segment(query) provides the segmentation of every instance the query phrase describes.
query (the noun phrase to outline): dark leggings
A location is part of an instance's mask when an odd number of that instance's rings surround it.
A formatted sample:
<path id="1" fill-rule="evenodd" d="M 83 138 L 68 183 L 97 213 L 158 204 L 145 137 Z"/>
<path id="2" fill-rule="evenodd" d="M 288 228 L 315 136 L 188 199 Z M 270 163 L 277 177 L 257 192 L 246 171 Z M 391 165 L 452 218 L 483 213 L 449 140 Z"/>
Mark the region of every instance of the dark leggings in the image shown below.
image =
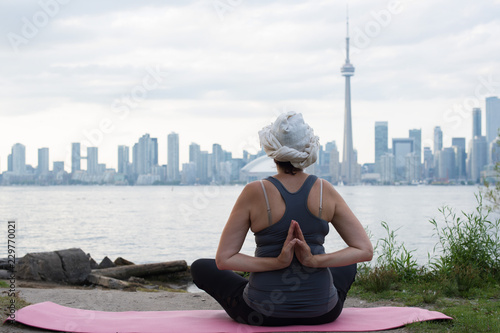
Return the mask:
<path id="1" fill-rule="evenodd" d="M 232 319 L 238 322 L 251 325 L 264 326 L 309 325 L 314 325 L 328 323 L 334 321 L 340 314 L 349 289 L 354 281 L 357 269 L 357 264 L 346 266 L 329 268 L 332 274 L 334 282 L 338 292 L 339 300 L 333 309 L 324 315 L 310 318 L 282 318 L 267 316 L 250 308 L 243 298 L 243 292 L 248 280 L 229 270 L 219 270 L 216 265 L 214 259 L 198 259 L 191 266 L 191 273 L 195 284 L 214 298 L 223 308 Z"/>

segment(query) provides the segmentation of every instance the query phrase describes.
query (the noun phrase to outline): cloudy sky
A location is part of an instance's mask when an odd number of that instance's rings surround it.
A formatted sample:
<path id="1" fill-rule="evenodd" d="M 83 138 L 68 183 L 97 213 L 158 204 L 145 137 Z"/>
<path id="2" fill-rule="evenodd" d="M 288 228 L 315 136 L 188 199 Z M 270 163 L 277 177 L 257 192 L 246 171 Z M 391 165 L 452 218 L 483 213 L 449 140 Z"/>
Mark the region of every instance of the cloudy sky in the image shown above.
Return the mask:
<path id="1" fill-rule="evenodd" d="M 342 147 L 344 102 L 344 80 L 339 70 L 345 60 L 346 1 L 277 1 L 237 0 L 162 1 L 2 0 L 0 6 L 0 171 L 7 170 L 7 157 L 13 144 L 20 142 L 26 146 L 27 163 L 37 166 L 37 148 L 50 147 L 50 168 L 53 161 L 65 161 L 68 171 L 72 141 L 99 148 L 99 162 L 116 168 L 118 144 L 132 146 L 145 132 L 158 139 L 160 164 L 166 164 L 168 134 L 175 131 L 180 137 L 181 163 L 188 160 L 188 144 L 195 142 L 208 152 L 216 142 L 239 158 L 244 148 L 254 153 L 258 150 L 257 131 L 272 121 L 281 112 L 292 110 L 300 111 L 323 143 L 334 140 Z M 500 1 L 432 0 L 371 1 L 349 0 L 351 59 L 357 71 L 352 80 L 353 141 L 362 164 L 374 160 L 374 121 L 389 121 L 389 138 L 406 137 L 410 128 L 422 128 L 423 146 L 432 146 L 433 126 L 441 126 L 444 132 L 444 145 L 451 145 L 451 137 L 471 137 L 471 108 L 484 106 L 484 97 L 500 95 Z"/>

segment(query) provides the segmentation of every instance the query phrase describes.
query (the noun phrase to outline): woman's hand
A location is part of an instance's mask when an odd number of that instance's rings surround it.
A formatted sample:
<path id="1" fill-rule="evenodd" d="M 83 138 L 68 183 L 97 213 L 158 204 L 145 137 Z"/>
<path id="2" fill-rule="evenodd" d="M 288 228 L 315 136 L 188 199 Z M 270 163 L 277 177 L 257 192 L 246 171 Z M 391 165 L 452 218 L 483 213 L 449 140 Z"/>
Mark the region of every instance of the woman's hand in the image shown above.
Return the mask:
<path id="1" fill-rule="evenodd" d="M 316 267 L 315 257 L 311 252 L 311 250 L 304 237 L 304 236 L 297 221 L 292 220 L 291 224 L 294 228 L 294 234 L 296 241 L 297 239 L 294 249 L 295 254 L 297 258 L 301 263 L 303 265 L 309 267 Z"/>
<path id="2" fill-rule="evenodd" d="M 299 239 L 295 237 L 296 232 L 295 231 L 296 227 L 292 221 L 288 231 L 287 237 L 284 243 L 280 254 L 277 258 L 279 268 L 285 268 L 289 266 L 293 258 L 294 253 L 294 249 Z M 294 223 L 298 226 L 297 222 Z"/>

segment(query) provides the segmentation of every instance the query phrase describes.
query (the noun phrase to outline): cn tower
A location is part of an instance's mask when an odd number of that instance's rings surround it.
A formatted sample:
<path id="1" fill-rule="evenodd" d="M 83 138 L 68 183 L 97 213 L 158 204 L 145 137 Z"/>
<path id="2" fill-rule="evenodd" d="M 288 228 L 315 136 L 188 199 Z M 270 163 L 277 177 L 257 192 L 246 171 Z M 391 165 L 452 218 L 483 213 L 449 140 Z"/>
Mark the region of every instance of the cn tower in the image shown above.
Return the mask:
<path id="1" fill-rule="evenodd" d="M 354 156 L 353 142 L 352 127 L 351 106 L 350 77 L 354 75 L 355 67 L 350 63 L 349 54 L 349 30 L 348 15 L 346 24 L 347 28 L 346 39 L 346 60 L 341 69 L 341 73 L 345 78 L 345 102 L 344 125 L 343 159 L 341 166 L 341 179 L 344 184 L 351 184 L 355 182 L 355 172 L 356 162 Z"/>

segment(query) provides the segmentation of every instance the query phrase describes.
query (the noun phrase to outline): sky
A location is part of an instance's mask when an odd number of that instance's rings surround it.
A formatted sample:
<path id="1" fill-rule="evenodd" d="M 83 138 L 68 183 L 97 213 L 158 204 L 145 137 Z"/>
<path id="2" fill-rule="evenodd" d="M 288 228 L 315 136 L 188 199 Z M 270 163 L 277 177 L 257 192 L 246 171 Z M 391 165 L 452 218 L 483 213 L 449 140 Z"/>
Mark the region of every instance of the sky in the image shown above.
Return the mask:
<path id="1" fill-rule="evenodd" d="M 243 148 L 254 154 L 260 149 L 257 132 L 283 112 L 300 111 L 323 145 L 333 140 L 342 151 L 344 112 L 344 80 L 339 71 L 345 60 L 346 14 L 347 1 L 253 0 L 112 1 L 76 0 L 1 0 L 0 5 L 0 171 L 7 170 L 7 157 L 16 142 L 26 145 L 26 163 L 36 167 L 38 148 L 49 147 L 51 169 L 53 161 L 65 161 L 65 169 L 69 171 L 71 142 L 99 147 L 99 162 L 117 168 L 117 145 L 133 146 L 146 132 L 158 139 L 160 164 L 167 164 L 167 135 L 172 132 L 179 133 L 181 163 L 188 162 L 188 145 L 194 142 L 210 153 L 214 142 L 241 158 Z M 408 137 L 409 129 L 422 128 L 422 146 L 433 146 L 433 128 L 440 125 L 444 133 L 444 146 L 450 146 L 452 137 L 472 138 L 471 109 L 479 106 L 483 111 L 483 133 L 485 97 L 500 95 L 500 0 L 432 0 L 370 1 L 353 0 L 348 2 L 351 49 L 350 60 L 357 70 L 351 80 L 353 137 L 360 164 L 374 161 L 374 122 L 388 121 L 390 138 Z"/>

